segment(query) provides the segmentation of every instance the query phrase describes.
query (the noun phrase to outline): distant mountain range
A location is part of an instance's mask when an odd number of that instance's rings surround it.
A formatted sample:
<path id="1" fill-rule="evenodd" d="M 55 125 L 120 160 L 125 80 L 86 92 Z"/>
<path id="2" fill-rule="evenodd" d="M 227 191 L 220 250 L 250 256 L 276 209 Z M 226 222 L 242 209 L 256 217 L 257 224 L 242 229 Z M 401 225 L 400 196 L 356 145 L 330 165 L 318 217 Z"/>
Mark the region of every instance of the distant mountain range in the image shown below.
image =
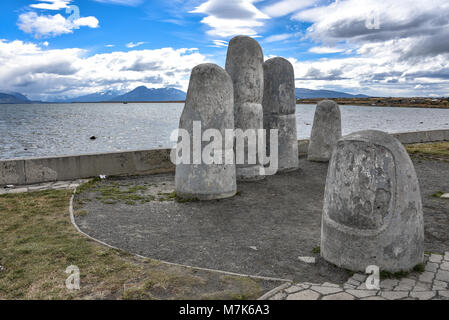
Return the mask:
<path id="1" fill-rule="evenodd" d="M 299 99 L 303 99 L 324 98 L 368 98 L 369 96 L 361 94 L 355 95 L 350 94 L 342 92 L 327 90 L 314 90 L 302 88 L 296 88 L 295 90 L 296 98 Z"/>
<path id="2" fill-rule="evenodd" d="M 127 102 L 140 101 L 184 101 L 186 98 L 186 93 L 180 90 L 173 88 L 163 88 L 157 89 L 153 88 L 149 89 L 144 86 L 140 86 L 129 92 L 111 99 L 113 101 Z"/>
<path id="3" fill-rule="evenodd" d="M 144 86 L 139 86 L 133 90 L 124 94 L 113 90 L 85 95 L 73 98 L 62 99 L 58 99 L 48 102 L 63 103 L 94 102 L 109 102 L 113 101 L 118 102 L 169 101 L 184 101 L 186 97 L 186 93 L 180 90 L 173 88 L 148 88 Z M 302 88 L 296 88 L 295 91 L 297 99 L 328 98 L 368 98 L 368 96 L 360 94 L 358 95 L 354 95 L 342 92 L 326 90 L 314 90 Z M 40 103 L 35 101 L 31 101 L 22 94 L 13 92 L 7 92 L 3 93 L 0 93 L 0 103 L 16 104 L 27 103 Z"/>
<path id="4" fill-rule="evenodd" d="M 6 93 L 0 93 L 0 104 L 16 104 L 33 103 L 28 98 L 23 95 L 19 93 L 13 92 L 8 92 Z"/>
<path id="5" fill-rule="evenodd" d="M 73 98 L 63 99 L 59 99 L 51 102 L 66 103 L 89 102 L 101 102 L 110 101 L 110 100 L 115 98 L 120 95 L 120 92 L 113 90 L 108 90 L 108 91 L 90 94 L 77 97 Z"/>

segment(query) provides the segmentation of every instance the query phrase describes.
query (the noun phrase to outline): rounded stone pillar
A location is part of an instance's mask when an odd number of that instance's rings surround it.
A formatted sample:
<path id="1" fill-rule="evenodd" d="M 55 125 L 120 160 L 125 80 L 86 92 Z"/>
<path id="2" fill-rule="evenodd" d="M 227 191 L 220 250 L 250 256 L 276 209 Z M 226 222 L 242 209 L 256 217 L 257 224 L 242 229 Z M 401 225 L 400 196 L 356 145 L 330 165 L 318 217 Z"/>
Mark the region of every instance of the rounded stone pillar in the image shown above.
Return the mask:
<path id="1" fill-rule="evenodd" d="M 298 145 L 296 115 L 296 98 L 295 89 L 294 70 L 292 64 L 287 60 L 281 57 L 276 57 L 268 60 L 263 64 L 264 72 L 263 116 L 264 127 L 266 134 L 267 153 L 271 155 L 269 134 L 269 130 L 273 129 L 277 129 L 279 134 L 278 139 L 278 172 L 294 170 L 298 168 L 299 163 L 298 152 Z"/>
<path id="2" fill-rule="evenodd" d="M 263 53 L 261 48 L 257 41 L 247 36 L 235 36 L 229 43 L 226 60 L 226 70 L 232 78 L 234 89 L 234 110 L 235 130 L 240 129 L 244 132 L 249 129 L 256 130 L 252 132 L 258 136 L 258 130 L 263 128 L 263 119 L 262 100 L 264 87 L 263 82 Z M 264 178 L 263 172 L 263 167 L 258 156 L 255 165 L 248 162 L 248 149 L 257 150 L 257 137 L 254 142 L 250 139 L 245 139 L 244 158 L 244 163 L 237 163 L 237 180 L 259 180 Z"/>
<path id="3" fill-rule="evenodd" d="M 311 134 L 308 150 L 308 161 L 324 162 L 328 162 L 332 154 L 333 149 L 337 141 L 341 136 L 341 117 L 339 105 L 331 100 L 323 100 L 317 104 Z"/>
<path id="4" fill-rule="evenodd" d="M 189 140 L 182 144 L 178 141 L 177 158 L 186 159 L 190 163 L 180 163 L 176 165 L 175 183 L 177 196 L 186 199 L 210 200 L 230 197 L 236 195 L 236 169 L 233 160 L 231 165 L 226 159 L 226 154 L 231 154 L 231 160 L 233 156 L 232 135 L 230 144 L 225 142 L 226 129 L 234 130 L 233 87 L 232 80 L 225 70 L 214 64 L 201 64 L 192 69 L 185 105 L 180 120 L 179 127 L 189 134 L 181 138 Z M 204 155 L 211 155 L 218 154 L 222 164 L 213 163 L 209 164 L 205 161 Z M 204 139 L 204 133 L 210 129 L 216 129 L 214 137 Z M 181 153 L 178 146 L 184 146 Z M 215 147 L 211 149 L 211 141 Z"/>
<path id="5" fill-rule="evenodd" d="M 321 254 L 324 259 L 338 266 L 363 273 L 368 265 L 376 265 L 382 270 L 393 272 L 408 270 L 423 262 L 424 233 L 422 203 L 419 185 L 413 164 L 403 145 L 395 138 L 385 132 L 369 130 L 354 133 L 339 139 L 330 161 L 326 183 L 322 221 L 321 242 Z"/>

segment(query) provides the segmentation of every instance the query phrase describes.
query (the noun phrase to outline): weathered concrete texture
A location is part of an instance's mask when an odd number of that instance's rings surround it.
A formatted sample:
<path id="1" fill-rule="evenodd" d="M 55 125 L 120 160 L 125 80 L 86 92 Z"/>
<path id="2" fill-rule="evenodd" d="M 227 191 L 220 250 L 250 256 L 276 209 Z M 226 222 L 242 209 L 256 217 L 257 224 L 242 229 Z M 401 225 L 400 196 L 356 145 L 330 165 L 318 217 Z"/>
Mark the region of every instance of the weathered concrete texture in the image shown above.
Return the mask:
<path id="1" fill-rule="evenodd" d="M 268 59 L 263 65 L 264 71 L 263 117 L 266 133 L 267 153 L 271 156 L 270 139 L 270 130 L 274 129 L 278 129 L 278 171 L 292 170 L 298 168 L 299 161 L 298 156 L 297 126 L 296 121 L 296 102 L 294 72 L 293 67 L 289 61 L 280 57 Z"/>
<path id="2" fill-rule="evenodd" d="M 229 43 L 226 60 L 226 70 L 232 78 L 234 89 L 234 112 L 235 128 L 240 129 L 244 132 L 249 129 L 255 130 L 263 129 L 263 115 L 262 102 L 264 86 L 263 65 L 263 53 L 261 48 L 257 41 L 247 36 L 235 36 Z M 257 150 L 257 138 L 255 142 L 250 139 L 245 139 L 245 149 L 244 147 L 245 160 L 243 164 L 237 164 L 237 180 L 259 180 L 265 178 L 261 174 L 263 167 L 258 156 L 256 163 L 249 163 L 248 158 L 248 149 Z"/>
<path id="3" fill-rule="evenodd" d="M 311 161 L 325 162 L 329 161 L 334 147 L 337 141 L 341 136 L 341 119 L 340 108 L 334 101 L 328 100 L 323 100 L 317 104 L 308 150 L 308 160 Z"/>
<path id="4" fill-rule="evenodd" d="M 5 185 L 9 184 L 18 185 L 30 184 L 55 181 L 70 180 L 93 177 L 101 175 L 131 175 L 161 173 L 174 171 L 174 166 L 170 160 L 170 149 L 151 149 L 153 150 L 132 151 L 84 155 L 41 158 L 34 158 L 19 160 L 12 160 L 0 161 L 0 185 Z"/>
<path id="5" fill-rule="evenodd" d="M 338 142 L 331 159 L 326 183 L 322 221 L 321 244 L 321 254 L 324 259 L 341 267 L 357 271 L 364 271 L 368 265 L 377 265 L 382 270 L 394 272 L 411 269 L 423 261 L 424 227 L 420 189 L 414 167 L 405 149 L 397 139 L 384 132 L 368 130 L 351 134 L 342 138 Z"/>
<path id="6" fill-rule="evenodd" d="M 25 160 L 7 160 L 5 161 L 0 161 L 0 184 L 15 184 L 13 185 L 20 184 L 26 184 L 25 175 Z"/>
<path id="7" fill-rule="evenodd" d="M 176 191 L 177 196 L 188 199 L 196 198 L 202 200 L 220 199 L 236 195 L 236 171 L 235 164 L 225 164 L 225 154 L 232 151 L 232 145 L 227 146 L 220 138 L 221 147 L 211 152 L 222 152 L 221 164 L 206 164 L 203 159 L 198 164 L 194 164 L 195 154 L 194 144 L 199 143 L 195 140 L 194 129 L 194 122 L 201 122 L 201 132 L 211 129 L 215 129 L 219 131 L 224 140 L 226 129 L 234 130 L 233 87 L 232 80 L 225 70 L 214 64 L 203 64 L 196 66 L 192 71 L 185 106 L 181 116 L 179 128 L 187 131 L 190 136 L 190 163 L 183 163 L 177 164 L 175 177 Z M 204 149 L 210 142 L 201 141 L 200 157 L 203 153 Z"/>

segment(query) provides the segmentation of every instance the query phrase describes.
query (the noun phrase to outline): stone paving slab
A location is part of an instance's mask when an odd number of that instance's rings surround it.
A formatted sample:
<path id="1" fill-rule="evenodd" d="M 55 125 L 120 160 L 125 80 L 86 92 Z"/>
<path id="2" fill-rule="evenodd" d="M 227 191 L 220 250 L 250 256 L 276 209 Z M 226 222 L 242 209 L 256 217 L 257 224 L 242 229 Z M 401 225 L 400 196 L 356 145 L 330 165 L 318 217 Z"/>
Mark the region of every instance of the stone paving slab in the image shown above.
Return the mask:
<path id="1" fill-rule="evenodd" d="M 0 188 L 0 195 L 9 194 L 13 194 L 31 192 L 49 190 L 67 190 L 74 189 L 79 186 L 89 181 L 89 179 L 79 179 L 77 180 L 48 182 L 44 183 L 28 185 L 14 186 L 9 188 L 7 187 Z"/>
<path id="2" fill-rule="evenodd" d="M 401 279 L 389 279 L 381 280 L 379 286 L 379 290 L 367 290 L 365 283 L 368 276 L 357 272 L 352 276 L 342 285 L 335 284 L 327 282 L 322 284 L 311 284 L 306 282 L 300 283 L 294 283 L 280 287 L 278 291 L 272 291 L 270 295 L 265 295 L 264 298 L 268 300 L 449 300 L 449 278 L 446 278 L 446 271 L 441 268 L 446 266 L 447 259 L 449 256 L 449 252 L 445 252 L 444 255 L 436 254 L 426 255 L 426 270 L 433 270 L 421 273 L 413 272 Z M 421 282 L 423 278 L 427 282 Z M 431 268 L 427 267 L 430 263 Z"/>

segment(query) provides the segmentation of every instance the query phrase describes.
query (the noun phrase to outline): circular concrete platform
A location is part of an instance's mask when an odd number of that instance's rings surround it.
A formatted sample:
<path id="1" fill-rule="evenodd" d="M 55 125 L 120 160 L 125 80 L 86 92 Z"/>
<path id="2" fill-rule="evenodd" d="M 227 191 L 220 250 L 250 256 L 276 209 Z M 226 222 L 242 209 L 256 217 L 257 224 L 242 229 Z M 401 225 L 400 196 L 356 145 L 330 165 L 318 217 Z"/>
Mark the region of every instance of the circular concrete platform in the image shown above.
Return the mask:
<path id="1" fill-rule="evenodd" d="M 327 164 L 310 162 L 300 159 L 300 170 L 271 176 L 262 181 L 238 183 L 238 196 L 229 199 L 201 202 L 177 202 L 174 197 L 174 175 L 170 174 L 106 179 L 75 197 L 75 220 L 81 230 L 93 237 L 106 243 L 133 253 L 160 260 L 197 267 L 207 268 L 252 275 L 289 279 L 297 281 L 344 283 L 348 276 L 347 272 L 332 266 L 319 259 L 315 265 L 300 261 L 297 257 L 320 256 L 315 252 L 320 242 L 321 215 Z M 449 251 L 449 200 L 432 197 L 435 192 L 449 190 L 449 163 L 416 159 L 415 164 L 420 183 L 424 207 L 426 238 L 425 249 L 434 252 Z"/>

